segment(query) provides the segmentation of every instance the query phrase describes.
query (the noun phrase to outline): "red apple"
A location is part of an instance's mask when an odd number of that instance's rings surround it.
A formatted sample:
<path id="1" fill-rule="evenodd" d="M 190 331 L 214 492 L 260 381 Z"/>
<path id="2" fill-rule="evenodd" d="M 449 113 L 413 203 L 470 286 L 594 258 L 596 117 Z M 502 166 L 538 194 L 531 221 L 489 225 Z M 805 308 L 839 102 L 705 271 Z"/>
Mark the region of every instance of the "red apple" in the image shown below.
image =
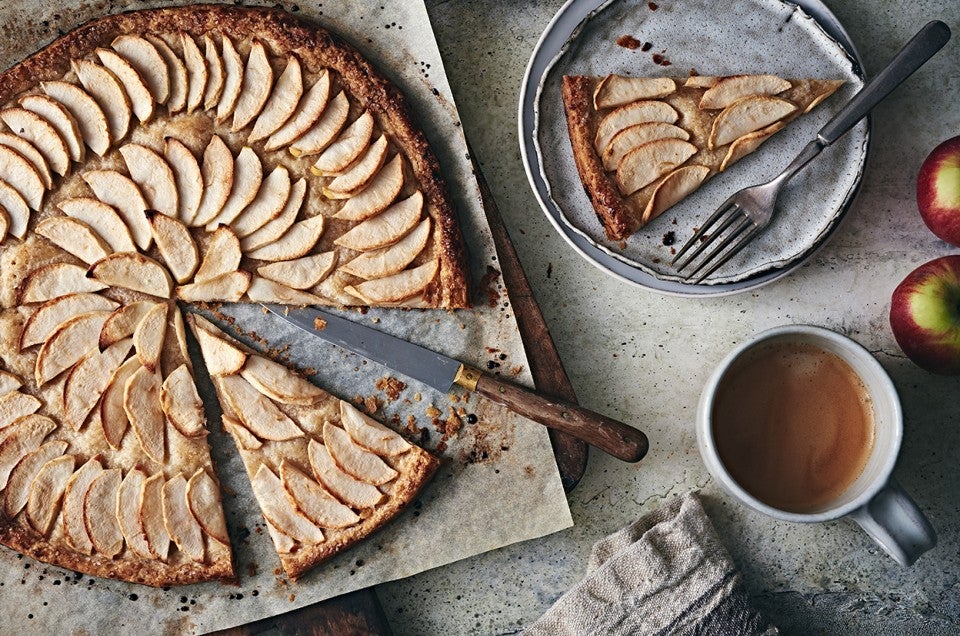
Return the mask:
<path id="1" fill-rule="evenodd" d="M 918 267 L 905 278 L 894 291 L 891 302 L 890 321 L 894 336 L 904 353 L 919 366 L 934 373 L 950 375 L 960 374 L 960 255 L 951 255 L 932 260 Z"/>
<path id="2" fill-rule="evenodd" d="M 917 203 L 924 222 L 933 233 L 943 240 L 960 247 L 960 135 L 943 142 L 932 151 L 922 164 L 917 180 Z"/>

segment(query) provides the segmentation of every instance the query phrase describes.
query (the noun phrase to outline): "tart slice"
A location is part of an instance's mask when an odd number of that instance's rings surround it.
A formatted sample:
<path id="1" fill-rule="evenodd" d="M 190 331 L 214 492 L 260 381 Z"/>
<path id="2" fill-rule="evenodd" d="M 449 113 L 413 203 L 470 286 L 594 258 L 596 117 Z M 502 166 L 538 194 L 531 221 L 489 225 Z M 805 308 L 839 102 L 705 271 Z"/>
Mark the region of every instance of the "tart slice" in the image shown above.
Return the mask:
<path id="1" fill-rule="evenodd" d="M 286 574 L 294 580 L 322 561 L 346 549 L 382 527 L 409 505 L 439 467 L 438 459 L 348 403 L 328 394 L 286 367 L 252 351 L 197 314 L 190 314 L 187 319 L 201 347 L 202 355 L 213 380 L 223 412 L 223 425 L 233 438 L 251 480 L 252 487 Z"/>
<path id="2" fill-rule="evenodd" d="M 743 75 L 720 77 L 692 76 L 684 80 L 609 75 L 605 77 L 563 76 L 562 94 L 573 152 L 580 177 L 609 239 L 622 241 L 699 188 L 703 183 L 753 151 L 792 120 L 810 111 L 843 85 L 841 80 L 785 79 L 772 75 Z"/>

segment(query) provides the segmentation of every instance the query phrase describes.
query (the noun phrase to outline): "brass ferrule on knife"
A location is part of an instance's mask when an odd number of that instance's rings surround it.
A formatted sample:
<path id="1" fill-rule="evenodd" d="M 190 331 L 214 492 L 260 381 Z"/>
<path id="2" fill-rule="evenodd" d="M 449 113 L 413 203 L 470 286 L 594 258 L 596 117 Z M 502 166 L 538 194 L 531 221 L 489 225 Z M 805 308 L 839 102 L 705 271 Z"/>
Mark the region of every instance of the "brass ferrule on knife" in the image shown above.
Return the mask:
<path id="1" fill-rule="evenodd" d="M 461 364 L 454 378 L 454 383 L 470 391 L 475 391 L 478 382 L 482 374 L 480 370 L 462 363 Z"/>

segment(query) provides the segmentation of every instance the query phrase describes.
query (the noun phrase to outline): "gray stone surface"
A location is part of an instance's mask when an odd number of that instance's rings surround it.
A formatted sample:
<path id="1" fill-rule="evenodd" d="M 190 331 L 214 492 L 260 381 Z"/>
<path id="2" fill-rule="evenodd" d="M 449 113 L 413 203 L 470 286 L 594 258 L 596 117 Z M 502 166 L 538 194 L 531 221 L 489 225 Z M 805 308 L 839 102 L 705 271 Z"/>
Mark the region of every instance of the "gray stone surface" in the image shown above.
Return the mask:
<path id="1" fill-rule="evenodd" d="M 650 454 L 637 465 L 626 465 L 594 451 L 585 478 L 569 498 L 576 526 L 546 538 L 512 546 L 377 588 L 397 634 L 498 634 L 519 632 L 583 575 L 591 544 L 678 493 L 702 488 L 710 515 L 743 574 L 755 602 L 787 634 L 960 634 L 960 378 L 935 377 L 919 370 L 901 355 L 888 326 L 889 297 L 895 286 L 914 266 L 940 255 L 958 252 L 929 233 L 916 213 L 914 178 L 925 155 L 939 142 L 960 132 L 960 4 L 955 0 L 835 0 L 830 4 L 863 54 L 868 73 L 875 73 L 916 30 L 933 17 L 946 21 L 956 33 L 949 46 L 875 111 L 873 145 L 862 190 L 842 227 L 812 261 L 786 279 L 751 294 L 711 300 L 688 300 L 658 296 L 617 281 L 592 267 L 568 247 L 540 211 L 525 178 L 518 148 L 516 114 L 521 78 L 534 45 L 562 1 L 528 3 L 493 0 L 427 0 L 428 7 L 467 135 L 493 190 L 581 402 L 646 430 L 652 442 Z M 762 329 L 786 323 L 816 323 L 844 332 L 874 351 L 900 390 L 906 415 L 905 441 L 895 475 L 930 518 L 939 533 L 939 546 L 908 570 L 895 565 L 849 520 L 811 526 L 776 522 L 737 504 L 711 481 L 696 450 L 693 420 L 700 389 L 710 370 L 731 347 Z"/>

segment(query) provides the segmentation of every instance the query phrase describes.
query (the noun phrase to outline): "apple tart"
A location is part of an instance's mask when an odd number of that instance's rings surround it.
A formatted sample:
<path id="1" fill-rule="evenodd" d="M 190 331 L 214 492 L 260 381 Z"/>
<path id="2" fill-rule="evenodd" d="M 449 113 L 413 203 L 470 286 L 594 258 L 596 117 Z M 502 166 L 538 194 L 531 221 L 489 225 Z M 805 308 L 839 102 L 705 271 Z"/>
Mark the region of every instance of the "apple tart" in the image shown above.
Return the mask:
<path id="1" fill-rule="evenodd" d="M 810 111 L 842 86 L 841 80 L 785 79 L 772 75 L 692 76 L 684 80 L 669 78 L 640 78 L 609 74 L 605 77 L 563 76 L 562 94 L 575 161 L 584 187 L 610 240 L 624 240 L 697 189 L 708 180 L 753 151 L 792 120 Z"/>
<path id="2" fill-rule="evenodd" d="M 100 576 L 159 586 L 234 577 L 231 550 L 179 303 L 224 302 L 455 308 L 468 306 L 464 246 L 435 156 L 411 119 L 403 95 L 356 51 L 332 35 L 280 11 L 207 5 L 125 13 L 89 22 L 0 75 L 0 326 L 0 543 L 47 562 Z M 205 320 L 190 318 L 222 405 L 225 426 L 236 441 L 286 571 L 293 577 L 368 535 L 401 511 L 437 468 L 434 457 L 284 367 L 239 345 Z"/>

